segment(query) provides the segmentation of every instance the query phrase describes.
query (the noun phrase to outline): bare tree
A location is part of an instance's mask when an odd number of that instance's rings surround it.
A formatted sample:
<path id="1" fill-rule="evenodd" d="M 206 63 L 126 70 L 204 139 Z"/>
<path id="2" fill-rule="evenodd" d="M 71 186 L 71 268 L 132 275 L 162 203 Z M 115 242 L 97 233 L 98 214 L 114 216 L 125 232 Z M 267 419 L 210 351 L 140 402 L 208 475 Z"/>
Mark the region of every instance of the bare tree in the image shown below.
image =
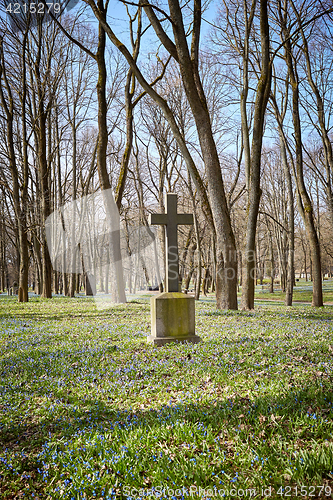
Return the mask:
<path id="1" fill-rule="evenodd" d="M 294 130 L 296 160 L 295 171 L 295 177 L 298 195 L 298 208 L 303 218 L 309 240 L 311 251 L 313 267 L 313 290 L 312 305 L 318 307 L 323 306 L 321 262 L 320 245 L 314 222 L 313 208 L 304 179 L 303 145 L 302 140 L 302 131 L 300 115 L 300 84 L 298 70 L 298 55 L 296 54 L 291 41 L 291 31 L 288 10 L 279 3 L 278 13 L 281 27 L 281 34 L 284 45 L 284 56 L 288 70 L 289 79 L 292 91 L 292 114 Z"/>
<path id="2" fill-rule="evenodd" d="M 162 12 L 162 16 L 171 23 L 174 41 L 170 38 L 157 15 L 154 4 L 144 2 L 142 6 L 161 43 L 167 51 L 179 65 L 184 89 L 194 117 L 202 155 L 205 165 L 207 174 L 209 199 L 204 185 L 167 101 L 155 91 L 153 86 L 146 80 L 135 61 L 124 44 L 118 39 L 108 23 L 99 5 L 92 0 L 86 0 L 112 42 L 123 54 L 141 86 L 147 93 L 161 108 L 168 122 L 180 149 L 202 201 L 203 208 L 216 236 L 217 267 L 216 274 L 216 287 L 217 307 L 232 309 L 237 309 L 237 254 L 234 235 L 231 224 L 219 159 L 211 125 L 211 120 L 199 71 L 199 48 L 202 8 L 200 0 L 194 0 L 191 48 L 189 49 L 183 15 L 178 0 L 169 0 L 169 13 Z"/>
<path id="3" fill-rule="evenodd" d="M 7 33 L 8 43 L 14 45 L 18 51 L 19 55 L 19 63 L 21 67 L 21 78 L 22 92 L 20 102 L 15 104 L 15 96 L 16 92 L 14 83 L 8 74 L 5 59 L 8 54 L 4 47 L 4 38 L 0 36 L 0 102 L 5 113 L 7 149 L 8 161 L 11 175 L 11 179 L 13 203 L 18 233 L 18 240 L 20 261 L 19 284 L 19 289 L 18 300 L 21 302 L 28 302 L 28 279 L 29 257 L 27 225 L 28 178 L 28 159 L 26 103 L 27 93 L 26 70 L 26 61 L 27 41 L 29 26 L 28 26 L 22 37 L 22 41 L 12 33 Z M 15 135 L 14 124 L 16 120 L 17 105 L 20 105 L 22 116 L 22 148 L 21 163 L 17 157 L 17 153 L 15 150 Z M 10 71 L 15 71 L 13 67 Z"/>

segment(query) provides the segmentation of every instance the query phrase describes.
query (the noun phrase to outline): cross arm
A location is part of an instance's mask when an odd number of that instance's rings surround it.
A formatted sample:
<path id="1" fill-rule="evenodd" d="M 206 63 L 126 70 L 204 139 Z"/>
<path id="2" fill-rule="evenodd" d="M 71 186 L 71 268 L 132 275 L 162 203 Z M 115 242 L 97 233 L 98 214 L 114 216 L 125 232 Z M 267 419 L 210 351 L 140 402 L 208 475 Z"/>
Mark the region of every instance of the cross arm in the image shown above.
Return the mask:
<path id="1" fill-rule="evenodd" d="M 167 215 L 165 214 L 158 214 L 152 213 L 154 214 L 149 214 L 148 221 L 149 225 L 166 225 L 167 223 Z"/>
<path id="2" fill-rule="evenodd" d="M 177 214 L 177 225 L 191 225 L 194 223 L 192 214 Z"/>

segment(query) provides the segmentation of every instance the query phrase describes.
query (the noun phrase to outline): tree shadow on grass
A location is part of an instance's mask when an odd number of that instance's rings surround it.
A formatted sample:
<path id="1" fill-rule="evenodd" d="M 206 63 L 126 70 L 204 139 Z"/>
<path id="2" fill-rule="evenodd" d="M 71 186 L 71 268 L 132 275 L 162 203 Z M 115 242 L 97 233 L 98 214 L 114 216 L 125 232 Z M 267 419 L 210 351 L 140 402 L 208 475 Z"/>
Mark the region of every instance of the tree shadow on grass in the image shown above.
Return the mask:
<path id="1" fill-rule="evenodd" d="M 87 311 L 83 310 L 80 312 L 76 312 L 74 308 L 71 310 L 61 308 L 61 303 L 59 302 L 56 306 L 60 309 L 55 312 L 54 310 L 50 313 L 47 309 L 45 312 L 41 311 L 17 310 L 13 315 L 13 311 L 0 310 L 0 319 L 14 319 L 23 321 L 36 320 L 37 318 L 41 321 L 62 321 L 66 319 L 86 319 L 110 320 L 110 317 L 115 317 L 119 316 L 124 318 L 131 312 L 144 311 L 149 312 L 149 304 L 141 302 L 132 301 L 124 305 L 121 304 L 115 307 L 111 305 L 106 309 L 100 310 L 96 309 Z M 95 307 L 92 299 L 89 304 L 91 308 Z M 127 305 L 131 306 L 132 310 L 128 308 Z M 132 309 L 136 307 L 136 311 Z"/>
<path id="2" fill-rule="evenodd" d="M 155 451 L 141 446 L 137 434 L 155 436 L 164 445 L 174 447 L 183 456 L 182 441 L 175 429 L 189 429 L 198 434 L 187 434 L 187 444 L 196 443 L 196 449 L 186 457 L 196 457 L 199 461 L 206 450 L 214 451 L 214 447 L 219 448 L 219 452 L 231 469 L 239 470 L 238 453 L 241 448 L 249 448 L 259 455 L 268 452 L 265 441 L 275 443 L 276 448 L 269 448 L 268 469 L 277 467 L 277 473 L 272 480 L 276 488 L 278 484 L 296 484 L 298 476 L 313 483 L 321 480 L 332 487 L 333 447 L 326 447 L 327 452 L 320 459 L 319 444 L 324 449 L 325 440 L 332 441 L 333 390 L 329 381 L 312 380 L 302 387 L 292 387 L 275 396 L 267 394 L 249 398 L 236 394 L 228 398 L 216 395 L 202 402 L 176 402 L 154 408 L 147 405 L 143 408 L 134 410 L 129 407 L 118 407 L 110 400 L 105 402 L 105 394 L 98 394 L 94 397 L 89 397 L 89 385 L 85 399 L 75 395 L 75 387 L 65 398 L 62 389 L 48 397 L 60 411 L 47 413 L 39 422 L 34 414 L 27 415 L 24 424 L 13 421 L 6 433 L 0 433 L 0 441 L 3 447 L 18 454 L 24 451 L 27 457 L 14 469 L 19 475 L 31 476 L 30 487 L 40 494 L 43 490 L 41 464 L 36 455 L 41 452 L 43 443 L 49 442 L 55 454 L 67 453 L 67 448 L 77 450 L 76 440 L 81 443 L 82 456 L 93 464 L 98 462 L 98 451 L 87 452 L 94 435 L 99 437 L 106 447 L 113 446 L 118 449 L 116 455 L 119 460 L 108 464 L 108 472 L 111 482 L 138 488 L 147 486 L 144 478 Z M 189 478 L 183 483 L 188 486 L 194 482 L 204 488 L 211 486 L 211 480 L 201 468 L 188 465 Z M 293 471 L 286 475 L 292 455 L 287 449 L 289 444 L 292 449 L 303 450 L 303 463 L 298 459 L 298 467 L 303 467 L 303 471 Z M 177 452 L 175 457 L 161 462 L 163 466 L 169 462 L 169 467 L 163 476 L 168 485 L 167 475 L 172 475 L 172 468 L 179 468 Z M 128 449 L 135 438 L 140 451 L 136 459 L 133 451 L 121 457 L 120 445 Z M 54 468 L 55 456 L 47 452 L 43 459 L 46 468 Z M 251 479 L 250 452 L 243 457 L 243 468 Z M 320 432 L 313 427 L 320 421 Z M 59 470 L 54 473 L 61 478 Z M 113 434 L 116 438 L 116 446 L 114 445 Z M 57 468 L 62 466 L 60 458 Z M 88 485 L 87 492 L 93 493 Z M 11 474 L 7 471 L 7 481 Z M 212 464 L 212 470 L 218 469 Z"/>

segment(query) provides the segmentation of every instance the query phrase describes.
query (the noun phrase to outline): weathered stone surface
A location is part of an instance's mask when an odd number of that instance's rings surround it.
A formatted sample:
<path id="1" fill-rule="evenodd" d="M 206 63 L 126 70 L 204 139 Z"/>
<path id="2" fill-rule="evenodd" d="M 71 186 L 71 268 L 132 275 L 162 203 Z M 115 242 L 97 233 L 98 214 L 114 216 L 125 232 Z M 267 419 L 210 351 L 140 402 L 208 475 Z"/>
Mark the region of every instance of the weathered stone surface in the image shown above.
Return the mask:
<path id="1" fill-rule="evenodd" d="M 183 337 L 155 337 L 151 335 L 150 334 L 147 338 L 148 342 L 152 342 L 155 346 L 159 347 L 172 342 L 185 344 L 188 343 L 198 343 L 202 340 L 201 339 L 198 335 Z"/>
<path id="2" fill-rule="evenodd" d="M 163 345 L 170 342 L 175 342 L 186 343 L 184 342 L 196 343 L 201 340 L 199 336 L 195 335 L 195 301 L 194 297 L 190 297 L 178 292 L 165 292 L 151 298 L 151 335 L 147 337 L 148 342 L 152 342 L 156 345 Z"/>
<path id="3" fill-rule="evenodd" d="M 149 225 L 165 225 L 166 229 L 166 271 L 165 288 L 166 292 L 179 292 L 179 265 L 178 248 L 177 229 L 178 225 L 186 225 L 193 224 L 193 214 L 178 214 L 177 209 L 177 194 L 173 193 L 167 193 L 165 198 L 166 214 L 149 214 Z"/>

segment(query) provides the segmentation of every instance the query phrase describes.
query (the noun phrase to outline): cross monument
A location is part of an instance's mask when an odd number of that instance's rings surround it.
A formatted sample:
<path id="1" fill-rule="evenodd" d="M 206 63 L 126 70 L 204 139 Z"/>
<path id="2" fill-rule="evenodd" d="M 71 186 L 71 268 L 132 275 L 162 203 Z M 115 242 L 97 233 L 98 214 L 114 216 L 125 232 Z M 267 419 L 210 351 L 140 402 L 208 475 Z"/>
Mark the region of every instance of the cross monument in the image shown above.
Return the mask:
<path id="1" fill-rule="evenodd" d="M 168 193 L 166 196 L 166 213 L 162 214 L 150 214 L 149 219 L 149 225 L 166 225 L 166 267 L 165 292 L 151 297 L 151 335 L 148 336 L 147 340 L 157 346 L 161 346 L 170 342 L 185 343 L 196 343 L 201 340 L 199 336 L 195 335 L 195 298 L 179 292 L 179 268 L 177 232 L 178 225 L 186 225 L 193 224 L 193 214 L 177 214 L 177 194 Z"/>
<path id="2" fill-rule="evenodd" d="M 166 292 L 179 292 L 179 266 L 178 249 L 177 226 L 180 225 L 189 225 L 193 224 L 193 214 L 181 214 L 177 213 L 177 194 L 171 193 L 166 194 L 166 214 L 150 214 L 149 219 L 149 225 L 166 225 L 166 275 L 165 284 Z"/>

